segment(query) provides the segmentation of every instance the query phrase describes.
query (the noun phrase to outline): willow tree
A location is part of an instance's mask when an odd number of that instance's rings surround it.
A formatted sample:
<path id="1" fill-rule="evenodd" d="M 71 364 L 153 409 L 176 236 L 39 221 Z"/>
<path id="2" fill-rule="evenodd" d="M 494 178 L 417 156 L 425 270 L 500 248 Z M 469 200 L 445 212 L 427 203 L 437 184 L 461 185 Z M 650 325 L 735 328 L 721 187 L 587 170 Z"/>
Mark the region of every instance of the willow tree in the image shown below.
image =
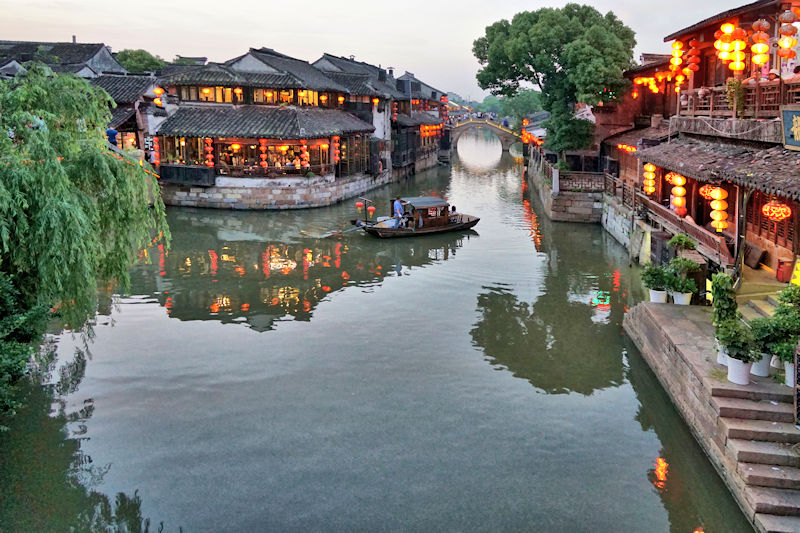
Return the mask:
<path id="1" fill-rule="evenodd" d="M 633 65 L 634 32 L 626 26 L 611 11 L 604 15 L 589 5 L 568 4 L 562 8 L 545 8 L 516 14 L 511 21 L 501 20 L 487 27 L 485 35 L 474 42 L 473 53 L 482 66 L 477 75 L 478 85 L 498 95 L 513 96 L 525 85 L 533 85 L 541 91 L 543 108 L 552 114 L 547 123 L 547 147 L 557 152 L 584 148 L 592 142 L 593 122 L 575 118 L 575 104 L 582 103 L 593 105 L 608 102 L 625 91 L 629 84 L 622 73 Z"/>
<path id="2" fill-rule="evenodd" d="M 37 328 L 30 327 L 41 314 L 38 310 L 56 308 L 65 325 L 80 330 L 95 313 L 98 284 L 114 284 L 123 292 L 129 289 L 128 267 L 135 261 L 137 252 L 160 232 L 167 233 L 164 209 L 155 181 L 133 158 L 120 156 L 110 151 L 105 135 L 113 103 L 107 93 L 72 75 L 55 75 L 41 64 L 34 64 L 12 80 L 0 81 L 0 302 L 17 311 L 15 320 L 0 320 L 0 359 L 5 352 L 3 343 L 35 344 Z M 19 359 L 25 355 L 15 348 L 13 361 L 0 361 L 0 388 L 18 378 Z"/>

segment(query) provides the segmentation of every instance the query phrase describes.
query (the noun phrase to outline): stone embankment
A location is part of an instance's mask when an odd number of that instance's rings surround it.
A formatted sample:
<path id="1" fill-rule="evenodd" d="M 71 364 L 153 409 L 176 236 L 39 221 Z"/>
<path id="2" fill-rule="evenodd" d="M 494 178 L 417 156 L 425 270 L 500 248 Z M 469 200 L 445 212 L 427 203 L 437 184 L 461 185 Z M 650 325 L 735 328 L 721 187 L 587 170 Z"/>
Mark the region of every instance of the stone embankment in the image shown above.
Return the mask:
<path id="1" fill-rule="evenodd" d="M 800 432 L 795 426 L 792 389 L 769 378 L 752 377 L 751 385 L 739 386 L 726 381 L 723 366 L 717 364 L 713 331 L 708 308 L 649 303 L 640 303 L 625 316 L 624 327 L 688 424 L 695 437 L 729 488 L 747 517 L 759 532 L 784 533 L 800 531 Z"/>

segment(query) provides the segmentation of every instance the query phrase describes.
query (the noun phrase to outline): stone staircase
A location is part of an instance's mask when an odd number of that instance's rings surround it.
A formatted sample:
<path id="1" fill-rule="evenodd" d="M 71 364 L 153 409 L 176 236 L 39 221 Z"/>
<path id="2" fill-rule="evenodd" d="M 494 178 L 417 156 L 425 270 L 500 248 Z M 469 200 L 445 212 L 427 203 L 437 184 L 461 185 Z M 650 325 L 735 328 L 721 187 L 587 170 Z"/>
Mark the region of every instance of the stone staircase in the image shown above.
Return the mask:
<path id="1" fill-rule="evenodd" d="M 765 531 L 777 533 L 800 531 L 800 429 L 794 426 L 792 389 L 770 379 L 753 377 L 753 383 L 745 387 L 721 382 L 712 387 L 712 407 L 718 412 L 720 433 L 726 437 L 724 451 L 737 464 L 737 472 L 745 484 L 743 490 L 746 498 L 759 517 Z"/>
<path id="2" fill-rule="evenodd" d="M 745 320 L 749 321 L 755 318 L 772 316 L 778 303 L 776 293 L 768 293 L 770 294 L 748 296 L 743 301 L 739 300 L 739 309 Z"/>

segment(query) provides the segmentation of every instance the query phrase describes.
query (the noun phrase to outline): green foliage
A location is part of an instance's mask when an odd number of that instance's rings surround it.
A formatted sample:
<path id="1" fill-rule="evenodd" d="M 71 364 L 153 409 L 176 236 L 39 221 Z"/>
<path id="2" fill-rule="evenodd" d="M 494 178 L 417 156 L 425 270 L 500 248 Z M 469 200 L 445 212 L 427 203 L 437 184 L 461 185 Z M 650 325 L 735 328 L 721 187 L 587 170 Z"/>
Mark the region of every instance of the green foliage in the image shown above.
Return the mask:
<path id="1" fill-rule="evenodd" d="M 752 329 L 754 340 L 760 353 L 774 354 L 774 345 L 781 340 L 779 337 L 779 332 L 774 319 L 765 317 L 760 317 L 750 321 L 749 325 Z"/>
<path id="2" fill-rule="evenodd" d="M 794 355 L 797 344 L 797 338 L 775 344 L 773 352 L 782 362 L 789 363 L 794 363 Z"/>
<path id="3" fill-rule="evenodd" d="M 687 275 L 700 271 L 700 265 L 696 262 L 690 259 L 681 257 L 674 257 L 669 264 L 669 269 L 677 276 L 685 279 Z"/>
<path id="4" fill-rule="evenodd" d="M 712 276 L 712 322 L 716 328 L 720 323 L 729 320 L 739 318 L 738 306 L 731 276 L 724 273 L 717 273 Z"/>
<path id="5" fill-rule="evenodd" d="M 734 78 L 729 78 L 726 84 L 726 99 L 729 105 L 736 110 L 737 116 L 741 116 L 743 114 L 745 105 L 745 89 L 742 81 Z"/>
<path id="6" fill-rule="evenodd" d="M 674 293 L 686 294 L 689 293 L 696 293 L 698 290 L 697 286 L 694 280 L 678 276 L 679 275 L 674 275 L 668 276 L 667 288 Z"/>
<path id="7" fill-rule="evenodd" d="M 650 263 L 644 267 L 641 276 L 643 284 L 646 288 L 658 291 L 662 291 L 667 289 L 669 277 L 671 273 L 663 267 Z"/>
<path id="8" fill-rule="evenodd" d="M 127 70 L 132 73 L 152 72 L 161 68 L 166 64 L 164 60 L 157 56 L 151 54 L 145 50 L 141 49 L 124 49 L 117 53 L 115 57 L 118 62 Z"/>
<path id="9" fill-rule="evenodd" d="M 192 58 L 176 56 L 171 63 L 174 65 L 196 65 L 195 60 L 192 59 Z"/>
<path id="10" fill-rule="evenodd" d="M 96 310 L 98 284 L 116 284 L 123 293 L 129 288 L 128 267 L 135 261 L 137 253 L 159 232 L 168 232 L 158 187 L 137 163 L 119 159 L 109 150 L 104 132 L 110 118 L 109 107 L 114 104 L 106 92 L 73 75 L 53 75 L 41 64 L 30 64 L 28 70 L 12 80 L 0 80 L 0 246 L 0 274 L 3 280 L 2 292 L 11 312 L 12 323 L 4 313 L 0 341 L 25 344 L 37 342 L 39 331 L 37 317 L 41 317 L 44 309 L 57 308 L 65 324 L 74 329 L 81 329 Z M 7 375 L 14 381 L 22 348 L 15 346 Z"/>
<path id="11" fill-rule="evenodd" d="M 800 286 L 796 285 L 790 285 L 779 294 L 778 298 L 778 302 L 785 305 L 794 307 L 800 309 Z"/>
<path id="12" fill-rule="evenodd" d="M 612 100 L 614 94 L 622 94 L 630 84 L 621 74 L 633 65 L 634 32 L 626 26 L 611 12 L 604 15 L 588 5 L 568 4 L 562 8 L 545 8 L 517 13 L 511 21 L 501 20 L 486 28 L 485 35 L 474 41 L 473 53 L 482 66 L 477 75 L 479 86 L 509 97 L 517 94 L 522 83 L 531 83 L 541 90 L 543 108 L 552 114 L 546 126 L 548 130 L 547 147 L 557 151 L 582 148 L 590 144 L 593 127 L 592 122 L 574 119 L 574 104 L 581 102 L 593 105 L 599 102 Z"/>
<path id="13" fill-rule="evenodd" d="M 738 319 L 724 321 L 717 327 L 717 337 L 721 345 L 726 349 L 728 356 L 746 363 L 757 361 L 761 356 L 757 352 L 752 330 L 744 324 Z"/>
<path id="14" fill-rule="evenodd" d="M 515 96 L 503 98 L 501 102 L 502 106 L 502 115 L 511 117 L 514 121 L 514 128 L 517 129 L 522 126 L 522 120 L 527 116 L 537 111 L 542 110 L 541 92 L 527 89 L 521 89 Z"/>
<path id="15" fill-rule="evenodd" d="M 501 100 L 495 96 L 491 95 L 487 95 L 481 103 L 476 106 L 476 111 L 487 113 L 501 113 L 503 108 L 503 104 Z"/>
<path id="16" fill-rule="evenodd" d="M 688 235 L 684 234 L 675 234 L 667 243 L 667 245 L 675 250 L 679 253 L 683 251 L 696 249 L 696 244 Z"/>

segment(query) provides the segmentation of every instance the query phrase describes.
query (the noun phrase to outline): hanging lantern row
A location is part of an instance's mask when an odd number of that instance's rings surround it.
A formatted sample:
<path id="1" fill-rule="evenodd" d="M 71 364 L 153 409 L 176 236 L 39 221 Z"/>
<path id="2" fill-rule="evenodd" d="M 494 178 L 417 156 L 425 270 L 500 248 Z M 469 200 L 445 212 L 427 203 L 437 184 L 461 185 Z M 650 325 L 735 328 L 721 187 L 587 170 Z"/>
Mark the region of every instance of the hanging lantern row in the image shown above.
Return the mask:
<path id="1" fill-rule="evenodd" d="M 745 65 L 744 61 L 746 56 L 744 51 L 747 47 L 747 32 L 741 28 L 737 28 L 733 23 L 723 23 L 714 35 L 715 38 L 714 47 L 717 51 L 717 56 L 721 61 L 730 62 L 728 65 L 729 69 L 736 73 L 740 73 L 745 69 Z"/>
<path id="2" fill-rule="evenodd" d="M 159 137 L 153 137 L 153 153 L 154 151 L 153 164 L 155 166 L 160 166 L 160 148 Z"/>
<path id="3" fill-rule="evenodd" d="M 618 144 L 617 147 L 618 149 L 623 151 L 627 153 L 634 153 L 638 150 L 637 149 L 636 147 L 624 144 Z"/>
<path id="4" fill-rule="evenodd" d="M 710 184 L 706 184 L 701 187 L 698 192 L 700 196 L 707 200 L 712 200 L 712 191 L 717 187 Z"/>
<path id="5" fill-rule="evenodd" d="M 648 163 L 643 166 L 644 170 L 643 177 L 643 189 L 645 193 L 649 195 L 655 192 L 655 174 L 656 166 L 650 163 Z"/>
<path id="6" fill-rule="evenodd" d="M 267 159 L 268 157 L 266 153 L 267 151 L 267 139 L 261 138 L 259 141 L 259 150 L 261 153 L 259 156 L 261 160 L 260 165 L 261 167 L 266 169 L 268 165 Z"/>
<path id="7" fill-rule="evenodd" d="M 392 105 L 392 121 L 397 121 L 398 111 L 398 102 L 393 100 Z"/>
<path id="8" fill-rule="evenodd" d="M 669 62 L 670 62 L 670 70 L 676 72 L 681 69 L 680 65 L 684 63 L 682 57 L 684 54 L 683 47 L 684 49 L 684 42 L 677 40 L 671 44 L 673 49 L 671 53 L 672 57 Z"/>
<path id="9" fill-rule="evenodd" d="M 726 201 L 728 194 L 726 190 L 719 187 L 714 187 L 710 192 L 711 201 L 710 206 L 712 210 L 709 217 L 712 219 L 711 225 L 717 232 L 721 232 L 728 227 L 728 216 L 727 212 L 728 205 Z"/>
<path id="10" fill-rule="evenodd" d="M 776 222 L 780 222 L 791 217 L 792 211 L 788 205 L 778 202 L 776 200 L 772 200 L 762 206 L 762 214 L 771 220 Z"/>
<path id="11" fill-rule="evenodd" d="M 340 159 L 340 136 L 332 136 L 333 153 L 333 157 L 334 163 L 339 163 Z"/>
<path id="12" fill-rule="evenodd" d="M 797 33 L 797 28 L 792 24 L 798 21 L 797 15 L 790 10 L 786 10 L 779 16 L 779 20 L 782 24 L 777 32 L 782 36 L 778 40 L 779 49 L 778 50 L 778 56 L 784 59 L 793 59 L 796 55 L 794 48 L 798 44 L 798 40 L 794 37 Z"/>
<path id="13" fill-rule="evenodd" d="M 751 24 L 754 32 L 751 36 L 753 44 L 751 47 L 752 57 L 752 62 L 759 66 L 763 66 L 769 62 L 769 35 L 767 32 L 770 28 L 771 24 L 765 19 L 760 19 Z"/>
<path id="14" fill-rule="evenodd" d="M 424 125 L 420 126 L 420 133 L 423 138 L 435 136 L 439 134 L 443 125 L 439 124 L 437 125 Z"/>
<path id="15" fill-rule="evenodd" d="M 301 168 L 307 168 L 310 166 L 309 161 L 308 145 L 307 147 L 308 140 L 302 139 L 300 141 L 301 145 L 300 148 L 300 152 Z"/>
<path id="16" fill-rule="evenodd" d="M 206 153 L 205 158 L 206 160 L 205 165 L 208 167 L 213 167 L 214 165 L 213 143 L 213 139 L 209 138 L 204 138 L 205 150 Z"/>
<path id="17" fill-rule="evenodd" d="M 672 172 L 669 181 L 673 186 L 671 190 L 671 204 L 676 215 L 682 217 L 687 214 L 686 203 L 686 189 L 683 187 L 686 183 L 686 178 L 679 174 Z"/>
<path id="18" fill-rule="evenodd" d="M 687 66 L 684 70 L 684 73 L 688 73 L 697 72 L 699 69 L 700 58 L 701 52 L 698 47 L 700 43 L 695 39 L 691 39 L 689 42 L 689 49 L 686 54 L 687 58 Z"/>

